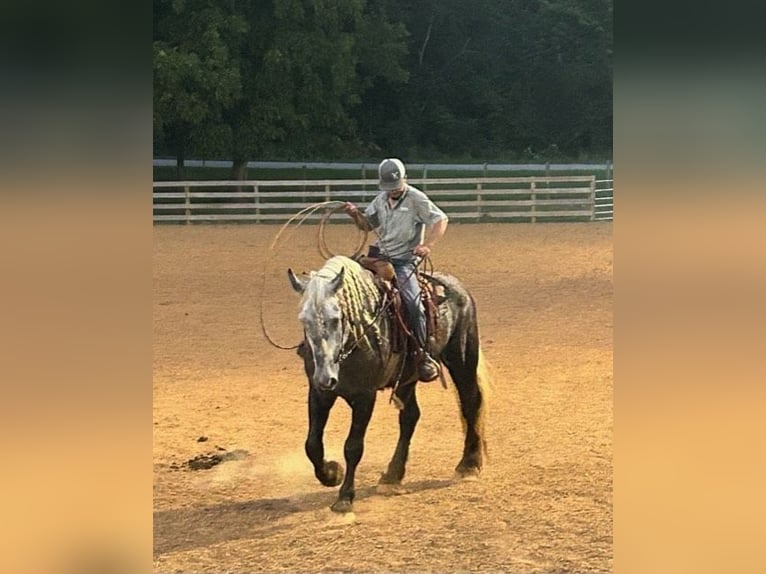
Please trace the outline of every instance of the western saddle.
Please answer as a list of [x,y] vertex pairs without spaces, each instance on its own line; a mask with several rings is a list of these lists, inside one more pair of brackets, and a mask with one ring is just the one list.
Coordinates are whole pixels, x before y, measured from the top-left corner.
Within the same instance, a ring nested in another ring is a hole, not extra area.
[[[396,282],[396,276],[394,268],[390,261],[382,258],[367,256],[360,256],[356,260],[363,267],[372,272],[376,284],[383,295],[386,302],[390,302],[388,309],[392,322],[391,344],[393,352],[401,352],[408,348],[418,350],[420,345],[408,324],[406,313]],[[438,317],[438,305],[445,300],[444,286],[439,283],[429,275],[418,272],[418,279],[421,290],[421,296],[426,318],[426,341],[435,340]],[[431,354],[433,349],[427,349]]]

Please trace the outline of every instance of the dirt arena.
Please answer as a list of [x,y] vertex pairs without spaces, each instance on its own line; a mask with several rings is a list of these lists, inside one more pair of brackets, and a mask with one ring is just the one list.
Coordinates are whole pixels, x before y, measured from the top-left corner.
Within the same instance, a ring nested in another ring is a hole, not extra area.
[[[273,348],[260,333],[259,306],[263,295],[267,332],[282,345],[296,344],[301,332],[297,317],[298,295],[291,290],[284,270],[289,266],[300,272],[322,264],[314,246],[316,225],[285,233],[273,256],[268,248],[280,227],[264,225],[154,227],[154,571],[158,573],[199,572],[573,572],[610,572],[612,568],[612,223],[575,223],[571,224],[452,224],[434,254],[435,266],[458,276],[476,297],[482,345],[493,376],[487,423],[489,459],[479,481],[453,481],[453,471],[462,454],[462,430],[455,393],[436,382],[418,386],[422,415],[413,438],[403,494],[384,496],[374,488],[396,447],[398,411],[388,402],[389,392],[380,392],[357,475],[355,513],[343,516],[329,511],[338,489],[321,487],[303,450],[307,424],[307,383],[296,353]],[[340,400],[332,412],[325,436],[326,458],[340,461],[351,410]],[[187,461],[199,455],[225,451],[242,454],[206,470],[189,470]],[[333,224],[331,246],[354,237],[351,226]]]

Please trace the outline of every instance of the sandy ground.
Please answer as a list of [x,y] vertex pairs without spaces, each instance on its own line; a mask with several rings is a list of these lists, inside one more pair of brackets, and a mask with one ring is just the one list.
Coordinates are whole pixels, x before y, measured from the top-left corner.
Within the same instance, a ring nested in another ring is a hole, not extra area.
[[[482,344],[494,376],[487,423],[489,462],[478,481],[453,481],[453,470],[462,453],[462,431],[455,392],[433,383],[418,387],[422,416],[412,442],[404,493],[394,496],[379,495],[374,488],[394,449],[398,430],[396,409],[388,403],[388,392],[380,393],[357,476],[355,513],[343,516],[328,510],[338,491],[320,486],[302,449],[307,426],[306,403],[307,383],[295,352],[273,348],[260,333],[259,306],[263,297],[265,324],[270,336],[283,345],[295,344],[300,336],[296,294],[290,289],[284,270],[317,268],[322,262],[314,247],[316,227],[302,227],[284,234],[273,252],[268,250],[279,226],[157,226],[154,230],[154,572],[608,572],[612,570],[612,223],[452,225],[433,256],[436,267],[460,277],[477,299]],[[326,432],[327,458],[341,460],[351,410],[340,400],[332,413]],[[195,472],[184,465],[190,458],[219,449],[248,451],[248,456]],[[345,253],[356,237],[350,226],[333,225],[328,233],[334,250]]]

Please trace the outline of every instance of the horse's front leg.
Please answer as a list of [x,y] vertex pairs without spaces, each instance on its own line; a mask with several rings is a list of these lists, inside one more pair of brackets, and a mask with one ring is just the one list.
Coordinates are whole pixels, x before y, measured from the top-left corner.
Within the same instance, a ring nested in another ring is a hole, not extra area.
[[409,452],[410,442],[421,413],[418,405],[415,390],[417,385],[413,382],[400,390],[400,398],[405,406],[399,413],[399,426],[400,430],[399,437],[395,451],[385,473],[383,473],[379,481],[380,485],[396,485],[400,484],[405,474],[405,469]]
[[370,394],[357,396],[352,400],[348,401],[352,409],[352,419],[349,433],[344,445],[344,454],[346,462],[346,474],[340,489],[338,499],[331,507],[332,511],[345,513],[351,511],[355,494],[354,482],[356,469],[362,457],[364,449],[364,438],[375,404],[376,392]]
[[337,399],[337,395],[318,391],[309,383],[309,396],[308,400],[309,414],[309,427],[308,434],[305,444],[305,451],[314,467],[315,476],[325,486],[331,487],[339,485],[343,478],[343,467],[335,461],[324,461],[324,454],[323,433],[332,407]]

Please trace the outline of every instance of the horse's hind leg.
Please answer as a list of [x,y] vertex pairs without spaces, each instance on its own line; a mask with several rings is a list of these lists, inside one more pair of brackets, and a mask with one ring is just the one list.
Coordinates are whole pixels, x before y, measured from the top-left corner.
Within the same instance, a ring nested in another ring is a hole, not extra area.
[[400,398],[404,404],[404,408],[399,412],[399,426],[400,430],[399,437],[395,451],[385,473],[383,473],[379,481],[380,484],[400,484],[405,474],[405,468],[408,457],[410,442],[421,413],[417,401],[415,390],[417,384],[409,384],[402,389]]
[[330,411],[338,396],[330,393],[319,393],[310,383],[309,388],[309,427],[308,434],[305,444],[305,451],[314,467],[315,476],[325,486],[331,487],[340,484],[343,479],[343,467],[336,461],[324,461],[324,452],[323,435]]
[[482,469],[485,446],[485,439],[483,435],[483,421],[484,397],[479,383],[483,368],[480,364],[480,356],[478,332],[471,328],[463,338],[456,332],[441,355],[457,388],[464,425],[465,435],[463,455],[455,470],[460,477],[468,477],[477,476]]

